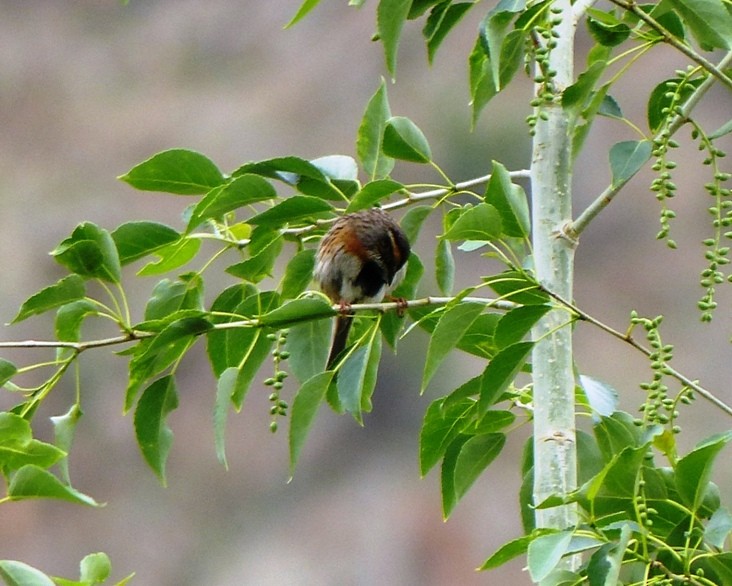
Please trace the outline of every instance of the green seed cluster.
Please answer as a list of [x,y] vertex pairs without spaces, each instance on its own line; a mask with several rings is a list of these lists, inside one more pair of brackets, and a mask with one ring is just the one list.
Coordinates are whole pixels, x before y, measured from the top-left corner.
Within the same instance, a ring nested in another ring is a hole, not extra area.
[[529,43],[526,52],[527,59],[533,59],[537,71],[533,80],[538,85],[535,97],[531,100],[530,104],[535,111],[526,118],[531,136],[535,135],[535,128],[540,120],[547,120],[548,116],[543,107],[557,102],[558,98],[554,82],[557,73],[550,65],[550,53],[557,45],[557,39],[560,33],[555,29],[562,21],[562,9],[558,7],[551,7],[549,17],[542,23],[537,25],[533,30],[533,34],[527,37]]
[[281,362],[289,359],[289,352],[282,349],[286,342],[288,330],[282,330],[277,333],[272,333],[268,334],[268,340],[275,342],[275,347],[272,351],[272,355],[274,364],[274,372],[273,376],[268,378],[264,381],[264,385],[273,389],[268,398],[271,404],[270,409],[271,420],[270,425],[270,431],[275,434],[278,429],[278,418],[287,416],[287,411],[289,406],[287,402],[281,398],[281,392],[284,385],[284,381],[287,377],[288,373],[281,369]]

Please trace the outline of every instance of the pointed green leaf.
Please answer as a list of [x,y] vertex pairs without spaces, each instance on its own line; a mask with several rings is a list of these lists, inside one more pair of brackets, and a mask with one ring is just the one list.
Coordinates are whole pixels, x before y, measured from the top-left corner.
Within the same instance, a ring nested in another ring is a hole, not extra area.
[[392,77],[395,78],[397,55],[400,37],[401,32],[409,11],[412,0],[379,0],[377,8],[377,33],[384,46],[387,69]]
[[612,174],[612,186],[615,187],[622,185],[637,173],[650,158],[652,149],[651,141],[645,140],[640,141],[626,141],[614,144],[610,151],[610,163]]
[[213,415],[214,429],[214,441],[217,458],[224,467],[228,470],[228,464],[225,451],[225,435],[227,419],[232,397],[236,390],[236,384],[239,374],[239,369],[235,367],[229,367],[220,375],[217,382],[216,399],[214,405]]
[[594,412],[601,416],[609,417],[617,410],[619,401],[618,391],[608,384],[586,375],[580,374],[579,381],[590,406]]
[[250,224],[265,226],[270,229],[275,229],[290,223],[301,221],[311,218],[320,217],[326,213],[335,211],[333,206],[329,203],[318,197],[303,195],[295,195],[284,200],[272,207],[256,215],[248,220]]
[[27,465],[33,465],[43,468],[48,468],[57,462],[67,454],[53,445],[42,442],[33,438],[30,423],[18,415],[8,412],[2,412],[0,416],[0,471],[7,475],[9,472],[20,469]]
[[95,500],[88,496],[59,481],[53,474],[35,465],[26,465],[14,474],[8,488],[8,496],[13,500],[20,500],[38,498],[58,499],[91,506],[101,506]]
[[517,271],[506,271],[491,276],[485,279],[486,283],[503,299],[524,305],[547,304],[550,299],[548,295],[541,290],[538,284],[527,274]]
[[445,239],[438,239],[437,248],[435,256],[435,275],[438,287],[442,295],[451,295],[454,283],[455,268],[454,259],[452,254],[451,245],[449,241]]
[[59,465],[61,476],[65,483],[70,485],[70,480],[67,454],[70,452],[77,424],[83,413],[78,403],[75,403],[64,415],[51,417],[54,429],[55,443],[56,447],[65,453],[64,457],[60,460]]
[[430,339],[420,392],[423,393],[441,362],[456,345],[462,336],[483,311],[484,306],[476,303],[459,303],[445,310],[440,318],[434,330]]
[[397,116],[387,120],[384,130],[383,151],[387,156],[402,160],[418,163],[427,163],[431,161],[432,156],[430,148],[426,138],[420,129],[409,118]]
[[136,273],[140,276],[149,276],[163,274],[178,268],[188,263],[195,257],[199,250],[202,242],[196,238],[182,238],[177,241],[162,247],[155,250],[154,254],[160,258],[158,260],[147,264]]
[[732,531],[732,515],[728,509],[721,507],[712,514],[704,531],[704,540],[708,543],[721,550],[725,548],[725,544],[728,537]]
[[292,299],[297,297],[306,290],[313,278],[313,272],[315,265],[315,249],[306,249],[300,251],[292,257],[286,266],[284,276],[280,286],[282,299]]
[[202,308],[203,283],[198,276],[191,278],[181,278],[176,280],[162,279],[154,288],[145,308],[145,320],[157,320],[165,318],[181,310],[192,309],[197,310]]
[[471,437],[467,435],[458,435],[448,447],[443,458],[440,477],[443,513],[443,519],[447,520],[452,512],[459,499],[455,490],[455,470],[459,454],[463,444]]
[[493,160],[491,177],[486,188],[485,202],[495,207],[501,218],[501,232],[509,237],[528,238],[531,229],[528,200],[524,191],[520,186],[513,183],[507,169],[499,162]]
[[681,16],[702,48],[708,52],[716,48],[727,49],[732,48],[732,40],[729,35],[732,30],[732,15],[722,2],[718,0],[669,0],[670,4]]
[[325,397],[334,375],[334,371],[325,371],[314,375],[303,384],[295,395],[290,416],[289,444],[290,448],[290,473],[293,475],[303,446],[317,414],[319,408]]
[[490,433],[474,436],[464,443],[457,458],[455,470],[455,490],[457,501],[461,499],[479,476],[500,453],[506,443],[506,436],[501,433]]
[[7,360],[0,358],[0,388],[13,377],[17,372],[17,367],[11,362]]
[[544,315],[549,311],[550,306],[546,305],[529,305],[515,308],[504,314],[499,320],[495,330],[494,338],[494,342],[497,348],[504,348],[522,340],[529,332],[533,326]]
[[381,338],[377,336],[371,338],[370,342],[359,347],[349,355],[339,370],[337,381],[338,396],[342,407],[346,412],[351,413],[358,422],[362,424],[362,413],[370,411],[371,404],[370,399],[375,386],[375,375],[381,353]]
[[385,198],[403,188],[403,184],[387,179],[379,179],[366,184],[353,198],[347,207],[346,212],[349,213],[364,209],[369,209]]
[[427,41],[428,59],[431,64],[438,49],[448,34],[463,17],[474,4],[473,2],[454,3],[450,2],[441,2],[432,10],[427,20],[423,33]]
[[557,566],[562,558],[568,551],[571,541],[573,532],[570,530],[539,536],[528,545],[527,559],[529,572],[533,581],[537,583],[547,577]]
[[684,103],[689,98],[702,82],[702,78],[687,80],[680,86],[678,78],[672,78],[664,81],[655,86],[650,95],[648,100],[647,111],[647,117],[649,129],[654,133],[658,132],[663,125],[667,124],[668,120],[674,116],[671,110],[672,105],[678,106]]
[[213,189],[205,195],[193,209],[187,227],[187,233],[191,231],[206,220],[219,218],[229,212],[259,202],[274,199],[277,195],[273,186],[259,175],[251,174],[243,174],[233,179],[230,183]]
[[123,266],[147,255],[163,247],[178,241],[180,234],[172,228],[161,223],[145,221],[136,221],[122,224],[110,234],[119,254],[120,262]]
[[301,20],[311,11],[319,4],[320,0],[304,0],[297,12],[290,21],[286,24],[284,28],[289,28],[291,27]]
[[701,504],[707,490],[714,460],[723,447],[732,439],[732,430],[718,435],[713,436],[702,442],[693,450],[679,460],[676,467],[676,482],[679,493],[684,503],[695,511]]
[[511,384],[520,371],[533,346],[533,342],[518,342],[503,349],[493,358],[484,371],[482,378],[481,390],[479,402],[479,413],[484,414],[499,397],[502,392]]
[[114,241],[107,231],[90,222],[84,222],[76,227],[70,236],[64,240],[50,253],[58,263],[84,278],[96,278],[117,284],[121,278],[121,262]]
[[458,240],[491,241],[501,237],[502,231],[502,226],[501,217],[498,211],[494,206],[487,203],[481,203],[476,206],[470,207],[466,206],[458,219],[452,224],[443,237],[449,240]]
[[258,283],[267,277],[272,276],[274,265],[282,249],[284,242],[284,238],[277,232],[264,228],[264,232],[268,233],[269,237],[269,241],[264,244],[261,250],[256,251],[252,249],[252,257],[244,261],[230,266],[226,268],[226,272],[234,276],[253,283]]
[[166,483],[165,466],[172,442],[173,436],[171,429],[167,426],[167,416],[178,407],[178,400],[175,382],[173,376],[167,375],[155,381],[145,389],[138,402],[134,417],[134,424],[137,441],[144,458],[165,487]]
[[432,469],[443,456],[452,442],[463,430],[469,420],[469,416],[474,409],[476,403],[471,399],[466,399],[446,405],[444,396],[432,402],[426,411],[420,433],[419,444],[420,473],[423,477]]
[[290,325],[299,322],[335,316],[337,312],[332,308],[331,304],[321,297],[313,297],[309,298],[302,298],[289,301],[276,309],[260,317],[261,324],[273,327],[280,327],[286,325]]
[[63,278],[54,284],[43,289],[26,300],[22,305],[18,313],[10,323],[16,323],[25,319],[33,315],[40,314],[51,309],[68,304],[85,296],[85,286],[84,281],[79,275],[70,275]]
[[61,306],[57,312],[55,322],[55,331],[57,339],[61,341],[78,342],[80,339],[80,329],[85,318],[89,316],[98,314],[98,306],[86,299],[84,299]]
[[400,224],[407,237],[408,241],[412,243],[416,242],[418,236],[422,226],[427,217],[434,211],[432,207],[424,205],[411,207],[403,217]]
[[359,161],[370,180],[381,179],[389,175],[394,165],[394,160],[384,155],[382,148],[384,129],[387,121],[391,116],[388,100],[386,84],[382,78],[380,87],[368,102],[358,130],[356,147]]
[[288,361],[288,368],[296,378],[304,384],[318,373],[323,371],[328,357],[332,326],[330,320],[313,320],[291,326],[287,338],[286,349],[290,354]]
[[[525,7],[525,0],[501,0],[488,14],[481,24],[480,30],[481,38],[487,54],[491,58],[493,81],[495,88],[500,91],[503,86],[503,80],[501,74],[504,42],[507,36],[507,32],[516,13],[523,11]],[[522,31],[516,29],[513,33]]]
[[539,536],[546,532],[537,532],[529,535],[526,535],[510,541],[504,544],[485,561],[479,570],[483,571],[496,568],[513,559],[527,552],[529,544]]
[[[614,47],[623,43],[630,36],[631,30],[625,23],[617,21],[617,22],[608,23],[596,18],[588,17],[587,22],[588,30],[597,43],[609,47]],[[595,17],[599,11],[593,11]]]
[[193,151],[181,149],[173,149],[158,153],[147,160],[137,165],[119,178],[138,190],[164,192],[181,195],[194,195],[206,193],[213,188],[224,183],[224,177],[215,164],[202,154]]
[[54,581],[48,576],[42,572],[22,562],[11,560],[0,560],[0,578],[2,578],[6,586],[55,586]]

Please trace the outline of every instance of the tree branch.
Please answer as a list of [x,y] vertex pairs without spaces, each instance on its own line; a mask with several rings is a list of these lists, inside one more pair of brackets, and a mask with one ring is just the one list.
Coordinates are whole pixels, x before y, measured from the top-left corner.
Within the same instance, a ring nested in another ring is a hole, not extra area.
[[[576,239],[596,216],[608,205],[633,176],[631,176],[614,185],[609,185],[566,229],[567,233]],[[664,132],[668,132],[669,136],[673,136],[687,120],[690,113],[717,79],[710,75],[697,87],[681,107],[681,111],[676,114]],[[732,52],[729,52],[719,63],[718,68],[725,68],[732,60]],[[661,132],[655,135],[653,140],[659,139]]]

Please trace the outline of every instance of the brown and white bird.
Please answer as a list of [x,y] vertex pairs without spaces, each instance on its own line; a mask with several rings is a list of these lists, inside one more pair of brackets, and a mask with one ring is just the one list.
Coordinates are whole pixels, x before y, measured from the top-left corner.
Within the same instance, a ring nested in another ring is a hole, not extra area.
[[342,313],[336,319],[335,332],[327,368],[332,368],[336,360],[345,347],[354,314],[347,313],[348,307],[355,303],[369,303],[382,301],[385,295],[396,287],[406,273],[406,263],[411,249],[405,234],[393,218],[378,207],[342,216],[336,221],[322,239],[317,252],[314,275],[321,289],[333,302],[341,305]]

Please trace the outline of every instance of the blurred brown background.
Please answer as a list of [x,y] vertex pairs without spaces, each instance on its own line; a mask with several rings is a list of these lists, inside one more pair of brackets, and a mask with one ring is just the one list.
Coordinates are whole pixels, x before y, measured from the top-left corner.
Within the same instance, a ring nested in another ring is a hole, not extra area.
[[[200,347],[179,375],[181,407],[169,418],[176,438],[168,465],[168,489],[161,488],[138,454],[130,416],[121,416],[127,361],[100,350],[82,358],[83,417],[70,462],[74,485],[108,506],[95,510],[56,502],[17,502],[0,507],[0,558],[22,560],[51,574],[75,577],[82,556],[101,549],[111,555],[115,579],[136,571],[134,584],[168,586],[217,585],[529,584],[520,559],[495,572],[478,574],[473,569],[506,540],[518,536],[518,458],[529,429],[516,432],[498,461],[476,484],[447,523],[442,522],[437,471],[420,480],[417,465],[418,431],[427,404],[482,368],[480,363],[456,354],[443,367],[424,397],[417,395],[427,338],[419,331],[402,343],[398,360],[385,354],[373,410],[364,428],[323,408],[291,484],[288,479],[286,430],[270,435],[266,389],[253,387],[242,414],[229,417],[227,472],[216,462],[211,417],[215,385]],[[136,192],[114,178],[161,149],[181,147],[202,151],[226,171],[244,162],[289,154],[310,158],[337,153],[353,155],[356,132],[364,106],[385,73],[381,46],[370,41],[374,28],[373,5],[358,11],[341,2],[326,2],[292,30],[282,31],[300,1],[167,0],[144,2],[0,0],[0,267],[0,321],[10,321],[23,299],[64,274],[46,254],[83,219],[111,229],[129,219],[156,219],[178,227],[186,198]],[[699,325],[695,302],[702,293],[696,278],[704,266],[699,241],[708,236],[708,197],[699,186],[707,179],[693,144],[677,151],[679,196],[671,205],[680,213],[673,234],[680,248],[674,253],[656,241],[658,206],[647,189],[650,175],[638,176],[584,234],[577,256],[577,303],[618,329],[625,329],[631,308],[647,315],[667,314],[663,335],[677,346],[675,365],[730,402],[730,292],[719,293],[720,308],[712,326]],[[466,62],[483,8],[477,8],[451,36],[430,69],[416,22],[406,26],[400,54],[397,84],[388,87],[393,114],[409,116],[427,133],[436,159],[455,181],[486,174],[494,157],[514,170],[528,166],[530,147],[525,123],[530,85],[524,79],[487,109],[474,133],[470,134]],[[642,400],[637,384],[651,376],[642,356],[583,324],[577,328],[577,359],[580,370],[609,382],[621,392],[623,409],[633,411]],[[627,126],[600,120],[579,163],[575,181],[576,209],[581,210],[608,184],[607,149],[616,140],[636,138]],[[681,64],[670,50],[659,48],[613,92],[625,111],[644,128],[644,94]],[[700,400],[682,414],[684,447],[730,426],[730,419]],[[74,397],[71,377],[50,396],[34,425],[41,438],[52,437],[48,417],[65,412]],[[51,337],[51,319],[36,318],[2,331],[1,340]],[[706,99],[702,119],[712,130],[728,119],[730,95],[716,90]],[[455,252],[463,285],[488,272],[481,259]],[[138,311],[156,281],[136,279],[127,271],[130,301]],[[395,177],[404,181],[438,181],[429,171],[413,165],[396,168]],[[429,263],[435,241],[427,230],[416,250]],[[4,352],[21,365],[42,359],[41,352]],[[222,277],[208,284],[208,302],[231,280]],[[732,477],[719,467],[722,494],[731,497]],[[428,269],[423,292],[436,291]],[[0,404],[6,408],[15,400],[4,392]]]

